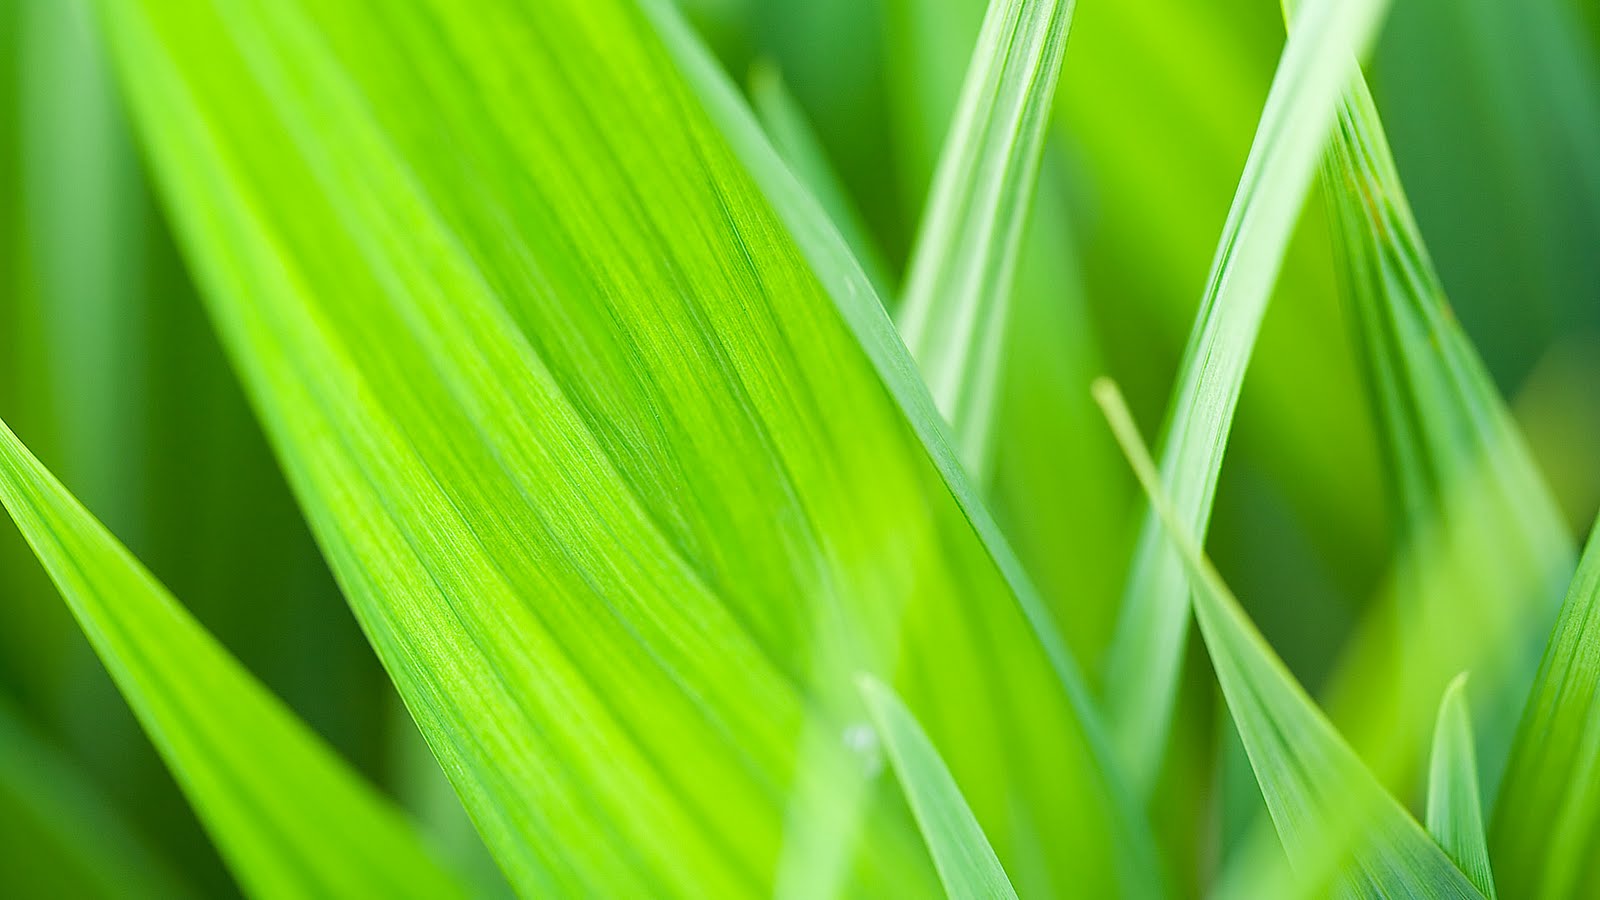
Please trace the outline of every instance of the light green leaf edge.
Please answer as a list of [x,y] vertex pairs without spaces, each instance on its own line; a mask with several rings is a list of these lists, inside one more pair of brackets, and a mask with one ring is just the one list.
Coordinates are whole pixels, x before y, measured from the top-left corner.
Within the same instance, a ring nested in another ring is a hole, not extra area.
[[1486,840],[1474,737],[1465,690],[1468,675],[1461,673],[1449,684],[1440,702],[1430,757],[1425,826],[1437,842],[1480,891],[1491,900],[1496,897]]
[[894,282],[889,274],[889,268],[860,211],[829,160],[827,152],[798,101],[789,90],[776,63],[770,60],[761,60],[752,66],[748,80],[748,89],[752,107],[767,136],[799,181],[809,188],[855,256],[880,298],[891,299]]
[[995,412],[1013,281],[1021,239],[1035,190],[1050,114],[1074,8],[1074,0],[994,0],[990,3],[963,85],[950,131],[942,150],[911,257],[904,296],[896,318],[900,333],[919,366],[937,405],[953,429],[959,454],[976,482],[985,484],[990,470]]
[[[1290,31],[1222,237],[1168,411],[1160,470],[1186,526],[1203,540],[1209,524],[1215,488],[1246,369],[1284,253],[1326,137],[1333,125],[1335,105],[1347,80],[1350,57],[1370,44],[1388,4],[1386,0],[1311,0]],[[1180,557],[1163,538],[1159,520],[1153,511],[1144,518],[1116,630],[1105,664],[1104,691],[1114,742],[1136,792],[1148,795],[1165,750],[1188,627],[1189,594]]]
[[1535,898],[1588,897],[1600,892],[1600,870],[1594,863],[1600,856],[1600,524],[1597,520],[1546,647],[1536,680],[1528,699],[1491,820],[1489,841],[1498,883],[1507,896]]
[[1329,875],[1359,896],[1478,897],[1483,896],[1400,804],[1380,784],[1301,687],[1256,628],[1204,554],[1162,486],[1159,473],[1115,384],[1102,378],[1093,391],[1195,586],[1195,614],[1224,694],[1283,845],[1299,874],[1316,884]]
[[858,679],[860,693],[909,802],[943,883],[947,896],[961,900],[969,898],[1012,898],[1017,896],[998,859],[940,755],[915,718],[891,688],[868,674]]
[[79,623],[245,890],[257,897],[340,896],[450,897],[461,893],[453,877],[437,866],[407,821],[222,648],[86,509],[31,455],[4,423],[0,423],[0,498],[57,585]]

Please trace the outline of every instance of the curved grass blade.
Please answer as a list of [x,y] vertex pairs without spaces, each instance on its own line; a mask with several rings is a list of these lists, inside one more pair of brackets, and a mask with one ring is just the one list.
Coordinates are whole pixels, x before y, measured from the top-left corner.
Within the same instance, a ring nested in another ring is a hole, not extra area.
[[157,853],[128,825],[98,789],[59,752],[34,735],[8,704],[0,701],[0,892],[8,896],[162,900],[196,896]]
[[1426,818],[1426,826],[1437,842],[1480,891],[1491,900],[1496,896],[1485,835],[1477,760],[1470,714],[1465,691],[1466,673],[1461,673],[1447,688],[1441,700],[1430,758]]
[[[217,323],[347,597],[498,862],[523,893],[707,895],[769,892],[791,829],[788,812],[816,735],[845,757],[840,738],[861,715],[853,673],[908,671],[900,693],[924,718],[1002,859],[1039,858],[1037,877],[1130,894],[1155,876],[1104,756],[1095,718],[1063,648],[1045,642],[1038,604],[954,460],[931,404],[858,263],[755,126],[747,108],[665,3],[555,0],[534,17],[516,0],[313,3],[225,0],[180,5],[147,0],[101,4],[145,135]],[[878,802],[863,815],[850,880],[868,895],[931,885],[933,875],[907,810]],[[877,796],[859,770],[821,765],[823,794]],[[1086,847],[1073,856],[1028,854],[1031,845]]]
[[[1132,537],[1104,523],[1125,520],[1133,498],[1131,478],[1089,395],[1087,386],[1103,368],[1069,210],[1069,164],[1047,140],[1019,255],[1008,311],[995,433],[1005,437],[993,448],[993,483],[982,485],[1000,526],[1081,661],[1096,665],[1110,637]],[[919,213],[960,97],[962,77],[971,60],[987,4],[973,0],[893,0],[885,10],[893,75],[891,97],[896,165],[916,206],[908,214]]]
[[999,861],[935,747],[910,712],[890,688],[871,676],[863,676],[858,683],[861,694],[918,822],[949,898],[1016,898],[1016,894]]
[[1317,884],[1326,872],[1357,896],[1480,897],[1479,891],[1376,779],[1319,710],[1262,637],[1208,560],[1162,487],[1159,474],[1115,385],[1102,379],[1094,392],[1163,525],[1168,531],[1195,586],[1195,612],[1218,678],[1284,847],[1300,875]]
[[[1164,431],[1161,470],[1186,527],[1203,540],[1208,527],[1215,488],[1244,375],[1278,269],[1346,79],[1350,55],[1363,49],[1376,31],[1387,4],[1382,0],[1313,0],[1296,19],[1280,61],[1223,235],[1181,368]],[[1105,665],[1105,690],[1112,733],[1135,789],[1148,794],[1164,752],[1188,626],[1189,593],[1180,558],[1164,539],[1160,522],[1152,511],[1144,520],[1116,631]]]
[[[1349,708],[1357,747],[1396,741],[1409,754],[1401,735],[1412,733],[1424,706],[1453,673],[1470,667],[1476,674],[1487,772],[1500,771],[1516,717],[1537,665],[1538,649],[1575,562],[1570,540],[1556,504],[1485,367],[1451,311],[1405,194],[1379,116],[1363,78],[1356,72],[1339,106],[1338,123],[1323,164],[1322,180],[1331,206],[1336,253],[1347,300],[1354,313],[1365,372],[1374,398],[1403,541],[1394,590],[1396,628],[1406,638],[1402,655],[1384,663],[1416,690],[1384,692],[1385,699],[1415,698],[1416,709],[1379,701],[1354,689],[1360,673],[1341,672],[1330,698],[1336,714]],[[1479,623],[1470,628],[1430,627],[1450,623]],[[1369,637],[1395,648],[1391,634]]]
[[931,187],[927,207],[912,254],[904,297],[896,318],[901,333],[920,368],[938,406],[952,426],[962,459],[980,485],[988,480],[992,432],[1017,254],[1033,195],[1074,4],[1073,0],[993,0],[987,12]]
[[1534,687],[1530,693],[1491,821],[1490,843],[1498,884],[1507,896],[1545,898],[1588,897],[1600,890],[1600,873],[1593,864],[1600,851],[1600,525],[1596,523],[1545,651]]
[[98,654],[171,769],[245,890],[255,896],[453,896],[459,893],[452,877],[436,867],[405,819],[242,668],[0,423],[0,498],[51,575]]
[[789,91],[775,63],[763,60],[752,67],[749,78],[749,93],[753,109],[768,137],[801,182],[810,189],[852,251],[880,297],[891,298],[894,283],[882,254],[863,218],[828,159],[826,151],[798,102]]

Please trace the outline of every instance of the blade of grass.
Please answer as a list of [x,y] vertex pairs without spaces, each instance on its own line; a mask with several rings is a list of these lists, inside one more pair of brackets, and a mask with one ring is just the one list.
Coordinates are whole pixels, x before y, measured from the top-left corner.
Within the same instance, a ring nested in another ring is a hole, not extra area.
[[987,483],[992,447],[992,431],[1016,260],[1035,187],[1074,4],[1071,0],[993,0],[985,18],[929,194],[928,203],[912,253],[904,298],[896,319],[901,333],[917,362],[939,408],[951,424],[962,459],[979,483]]
[[1480,898],[1478,890],[1366,768],[1265,641],[1216,572],[1161,484],[1160,476],[1114,383],[1101,379],[1094,393],[1195,586],[1195,614],[1219,681],[1285,849],[1301,874],[1322,873],[1331,865],[1338,881],[1358,895]]
[[[787,812],[808,733],[839,737],[861,714],[853,673],[907,671],[900,691],[928,724],[1003,860],[1032,842],[1093,848],[1046,860],[1052,877],[1118,893],[1153,878],[1114,780],[1070,657],[1038,639],[1038,604],[956,464],[934,410],[858,263],[755,126],[748,110],[666,3],[558,0],[533,17],[514,0],[318,3],[223,0],[178,6],[154,1],[101,4],[156,165],[220,330],[348,598],[487,843],[519,891],[704,896],[768,891],[788,836]],[[930,884],[932,876],[907,810],[879,803],[866,817],[851,876],[866,894]],[[831,793],[861,793],[863,777],[839,766]]]
[[452,878],[436,867],[403,818],[248,674],[17,440],[0,422],[0,498],[43,563],[131,707],[176,776],[244,888],[255,896],[384,895],[426,897],[458,894]]
[[[1451,311],[1395,167],[1381,120],[1363,78],[1356,72],[1343,98],[1322,171],[1343,288],[1356,324],[1364,368],[1375,403],[1403,542],[1394,598],[1402,652],[1390,663],[1416,690],[1386,692],[1385,698],[1412,696],[1426,705],[1452,673],[1470,668],[1476,673],[1486,772],[1500,771],[1519,705],[1533,677],[1539,647],[1575,561],[1559,511],[1488,372]],[[1342,685],[1364,677],[1348,671],[1337,676],[1331,698],[1336,720],[1354,719],[1353,740],[1370,758],[1393,754],[1373,747],[1413,730],[1421,709],[1403,709]],[[1423,622],[1490,622],[1472,631],[1427,629]],[[1431,653],[1418,652],[1422,639],[1435,645]],[[1401,648],[1388,634],[1375,638]]]
[[1465,690],[1466,674],[1462,672],[1447,688],[1440,702],[1429,766],[1426,817],[1428,831],[1474,885],[1490,900],[1496,896],[1485,835],[1477,760],[1470,714]]
[[[1244,376],[1282,257],[1334,113],[1351,54],[1363,50],[1375,33],[1387,4],[1381,0],[1313,2],[1297,18],[1283,53],[1223,235],[1168,410],[1160,468],[1188,528],[1203,540],[1209,524],[1215,487]],[[1152,511],[1144,520],[1116,631],[1106,660],[1104,680],[1108,714],[1115,742],[1136,790],[1148,794],[1164,752],[1188,627],[1189,592],[1180,559],[1163,537],[1160,522]]]
[[1000,863],[951,774],[923,729],[893,690],[871,676],[861,676],[859,688],[873,722],[914,813],[949,898],[1016,898],[1015,892]]
[[752,67],[749,78],[749,93],[752,105],[768,137],[801,182],[810,189],[854,254],[880,297],[892,298],[894,281],[889,275],[889,268],[863,217],[829,161],[826,151],[798,102],[789,92],[775,63],[763,60]]
[[98,788],[59,751],[34,734],[7,702],[0,701],[0,889],[10,896],[128,898],[182,898],[195,896],[165,861],[135,832]]
[[1600,526],[1599,522],[1591,535],[1546,648],[1535,684],[1528,697],[1504,780],[1491,818],[1490,845],[1498,883],[1507,896],[1548,898],[1593,896],[1600,888],[1600,877],[1593,863],[1600,851]]

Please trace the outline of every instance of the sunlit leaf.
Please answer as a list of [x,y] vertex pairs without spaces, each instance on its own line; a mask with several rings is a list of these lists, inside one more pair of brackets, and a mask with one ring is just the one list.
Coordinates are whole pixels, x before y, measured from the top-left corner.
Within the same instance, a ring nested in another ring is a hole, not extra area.
[[1470,714],[1465,693],[1466,677],[1464,673],[1451,682],[1440,703],[1429,766],[1426,821],[1429,832],[1462,871],[1487,898],[1496,897],[1486,844],[1477,760]]
[[[1377,29],[1386,4],[1383,0],[1313,2],[1298,16],[1287,43],[1221,240],[1169,408],[1162,443],[1161,471],[1187,527],[1203,540],[1210,520],[1214,492],[1244,376],[1279,266],[1347,75],[1351,53],[1364,48]],[[1107,658],[1104,681],[1114,741],[1137,789],[1148,792],[1165,747],[1188,628],[1188,590],[1180,558],[1164,540],[1160,523],[1152,511],[1144,520],[1117,630]]]
[[863,676],[859,687],[889,758],[902,785],[932,855],[948,897],[955,898],[1016,898],[1015,891],[961,793],[935,748],[912,715],[890,688],[871,676]]
[[1478,897],[1482,895],[1411,816],[1377,781],[1275,654],[1216,572],[1161,484],[1159,474],[1116,387],[1107,380],[1096,384],[1095,393],[1194,585],[1195,614],[1216,674],[1284,847],[1301,874],[1316,883],[1330,869],[1337,883],[1357,896]]
[[0,423],[0,498],[45,566],[120,689],[177,778],[242,885],[255,896],[450,896],[458,893],[453,878],[435,866],[408,823],[206,633],[171,596],[25,449],[10,430]]
[[1507,896],[1547,898],[1590,897],[1600,890],[1600,871],[1593,865],[1600,850],[1600,526],[1596,524],[1546,648],[1534,688],[1530,693],[1492,818],[1490,844],[1498,884]]
[[938,164],[909,267],[904,299],[896,317],[900,331],[921,369],[938,406],[952,426],[962,459],[979,483],[987,481],[1014,272],[1036,180],[1074,3],[1070,0],[995,0],[989,7]]
[[934,878],[908,810],[876,790],[842,738],[862,716],[853,673],[891,676],[938,746],[1017,884],[1073,883],[1112,893],[1146,893],[1159,876],[1135,810],[1126,802],[1074,665],[954,458],[935,410],[857,261],[757,128],[741,99],[665,3],[558,0],[532,17],[514,0],[321,3],[241,0],[175,5],[151,0],[102,4],[148,145],[216,321],[337,577],[417,722],[511,882],[526,894],[685,895],[767,893],[797,866],[825,884],[836,867],[866,893],[927,888]]

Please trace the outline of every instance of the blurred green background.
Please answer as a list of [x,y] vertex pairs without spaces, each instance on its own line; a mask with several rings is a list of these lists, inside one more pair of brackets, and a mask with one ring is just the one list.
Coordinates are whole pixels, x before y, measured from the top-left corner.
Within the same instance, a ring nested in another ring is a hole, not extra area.
[[[148,180],[86,7],[80,0],[0,0],[0,415],[234,652],[335,746],[469,856],[473,842],[326,570],[206,320]],[[1148,433],[1156,430],[1284,35],[1273,0],[1082,0],[1072,29],[1045,173],[1018,282],[992,503],[1018,552],[1069,628],[1071,642],[1092,672],[1108,637],[1138,514],[1132,483],[1085,391],[1089,377],[1106,372],[1120,380]],[[1600,13],[1594,0],[1399,0],[1368,68],[1416,213],[1458,314],[1517,414],[1575,532],[1590,522],[1600,501]],[[1293,670],[1313,689],[1327,673],[1389,563],[1394,545],[1369,404],[1339,299],[1320,198],[1310,197],[1246,383],[1209,545],[1224,573]],[[21,896],[92,896],[106,889],[59,863],[49,792],[68,789],[205,897],[236,891],[163,767],[21,540],[0,528],[0,886]],[[683,0],[687,11],[739,82],[758,62],[774,67],[810,122],[892,274],[902,267],[984,4],[975,0]],[[1240,784],[1236,769],[1219,764],[1228,741],[1203,658],[1193,661],[1180,730],[1179,817],[1211,819],[1214,829],[1172,828],[1193,888],[1224,851],[1220,784]]]

